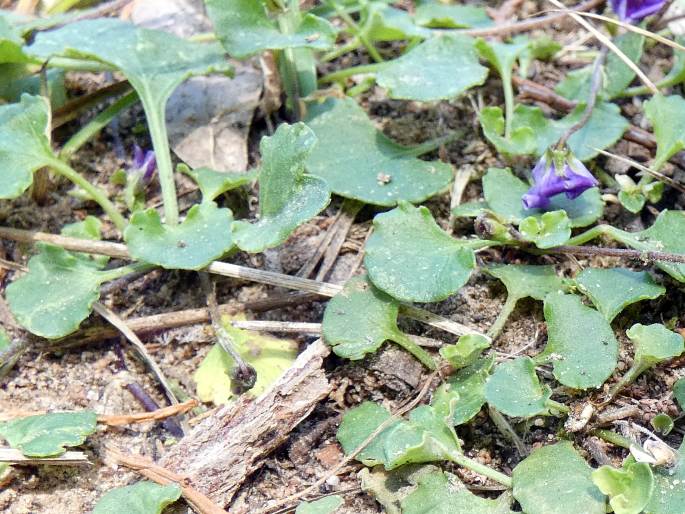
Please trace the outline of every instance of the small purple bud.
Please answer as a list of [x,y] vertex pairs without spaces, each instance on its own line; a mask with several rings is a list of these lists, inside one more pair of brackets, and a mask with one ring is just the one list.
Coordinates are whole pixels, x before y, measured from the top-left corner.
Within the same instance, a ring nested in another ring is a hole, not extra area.
[[618,16],[621,21],[630,23],[637,22],[650,15],[657,13],[666,2],[666,0],[612,0],[611,4],[614,11]]
[[549,149],[541,158],[532,171],[533,179],[533,185],[522,198],[523,206],[528,209],[537,208],[545,209],[549,207],[551,197],[564,192],[569,199],[575,199],[588,189],[596,186],[600,183],[587,169],[569,150],[555,150]]
[[142,174],[142,180],[144,184],[149,184],[154,176],[154,173],[156,169],[156,159],[154,151],[150,150],[144,152],[138,145],[134,145],[132,165],[128,171],[131,173],[137,172]]

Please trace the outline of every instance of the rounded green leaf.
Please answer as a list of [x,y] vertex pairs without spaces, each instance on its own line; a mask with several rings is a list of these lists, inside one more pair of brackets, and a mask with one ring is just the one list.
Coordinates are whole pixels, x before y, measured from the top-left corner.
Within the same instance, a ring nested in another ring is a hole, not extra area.
[[319,178],[305,173],[305,162],[317,143],[315,134],[302,122],[293,125],[281,124],[273,136],[263,138],[260,145],[262,160],[259,178],[259,220],[254,223],[239,221],[234,223],[233,230],[236,243],[242,250],[255,253],[282,244],[298,226],[312,218],[327,206],[330,200],[330,192],[325,181]]
[[177,501],[181,495],[181,488],[176,483],[163,486],[149,481],[142,481],[130,486],[120,487],[108,491],[97,503],[92,514],[161,514],[165,507]]
[[551,293],[546,297],[544,305],[544,315],[547,322],[548,334],[548,342],[543,352],[536,357],[536,362],[541,362],[545,359],[549,360],[553,366],[553,375],[563,384],[571,388],[584,389],[601,386],[613,372],[616,366],[618,357],[618,343],[608,321],[597,311],[584,305],[578,296],[560,293]]
[[556,273],[553,266],[531,265],[519,265],[509,264],[507,265],[493,265],[483,268],[485,272],[497,278],[503,282],[507,290],[508,298],[520,299],[530,297],[542,301],[549,293],[559,291],[564,289],[563,281]]
[[387,339],[395,342],[412,353],[429,367],[435,367],[432,359],[426,352],[416,345],[396,326],[399,304],[390,297],[373,286],[364,275],[349,280],[342,291],[330,300],[325,310],[322,325],[323,340],[334,349],[336,355],[353,360],[364,358],[366,354],[375,352]]
[[559,210],[557,211],[546,212],[540,216],[530,216],[521,221],[519,225],[519,230],[523,237],[532,242],[539,248],[544,249],[551,248],[562,245],[571,237],[571,223],[565,211]]
[[683,337],[679,334],[669,330],[664,326],[660,324],[643,325],[638,323],[632,326],[626,333],[633,343],[635,347],[635,361],[656,363],[680,356],[685,349]]
[[654,488],[654,478],[650,466],[645,463],[632,462],[620,469],[605,465],[592,472],[592,480],[601,492],[609,496],[609,503],[616,514],[640,514],[648,502]]
[[470,366],[461,369],[447,380],[452,393],[458,395],[458,401],[455,406],[451,418],[452,424],[456,426],[466,423],[478,414],[485,402],[485,385],[494,365],[494,356],[493,355],[480,359]]
[[442,346],[439,350],[440,355],[451,364],[453,368],[458,369],[471,365],[477,360],[482,352],[491,346],[491,340],[483,335],[477,334],[467,334],[460,337],[456,344]]
[[333,46],[336,36],[335,28],[326,20],[309,14],[305,15],[292,34],[280,32],[277,22],[268,12],[266,2],[262,0],[206,0],[207,11],[213,22],[217,36],[230,55],[237,58],[244,58],[262,51],[302,47],[324,50]]
[[417,24],[427,27],[436,28],[481,28],[493,25],[493,20],[487,15],[487,11],[484,7],[468,5],[449,4],[438,0],[423,0],[417,3],[414,16]]
[[680,378],[674,383],[673,388],[673,395],[679,405],[681,410],[685,410],[685,378]]
[[135,259],[161,266],[168,269],[185,269],[198,270],[224,255],[233,245],[231,230],[233,220],[231,211],[226,208],[219,208],[214,202],[208,201],[194,206],[189,210],[186,219],[180,224],[172,226],[162,224],[159,214],[154,208],[134,213],[129,224],[124,232],[124,238],[131,254]]
[[662,95],[655,95],[644,104],[645,115],[652,124],[657,144],[657,151],[652,168],[657,171],[674,155],[685,147],[685,100],[679,94],[666,97]]
[[505,155],[513,156],[520,155],[528,155],[536,153],[536,139],[532,127],[520,126],[513,130],[509,139],[504,138],[505,128],[505,120],[503,111],[500,107],[490,106],[482,109],[479,114],[479,121],[485,137],[493,144],[498,151]]
[[510,495],[506,493],[496,500],[488,499],[477,496],[468,490],[464,484],[459,481],[457,477],[438,471],[421,477],[417,487],[401,502],[402,514],[464,514],[468,513],[481,514],[513,514],[509,507],[511,500]]
[[87,436],[95,432],[97,420],[96,413],[89,411],[53,413],[20,418],[5,422],[0,422],[0,436],[6,439],[10,446],[20,450],[26,457],[51,457],[60,455],[65,452],[65,447],[80,446],[85,440]]
[[664,435],[668,435],[674,427],[674,421],[668,414],[660,413],[654,416],[650,422],[655,431],[659,432]]
[[[685,254],[685,215],[684,211],[663,210],[658,216],[653,225],[642,231],[635,233],[623,233],[620,241],[633,248],[641,250],[667,252],[681,254]],[[679,282],[685,282],[685,264],[672,263],[660,261],[655,264]]]
[[0,175],[0,198],[9,199],[18,197],[32,184],[33,172],[47,165],[54,158],[50,145],[50,107],[48,101],[42,97],[23,94],[19,103],[4,105],[0,106],[0,160],[3,164],[3,171]]
[[48,338],[57,338],[62,337],[76,330],[82,321],[89,316],[94,302],[98,300],[100,284],[110,279],[110,273],[99,270],[98,262],[85,259],[55,246],[43,245],[39,254],[31,258],[28,264],[29,271],[9,285],[6,290],[6,296],[10,309],[21,325],[34,334]]
[[647,299],[654,299],[665,293],[665,288],[655,283],[650,274],[644,271],[634,271],[623,268],[587,268],[579,273],[575,279],[581,291],[586,294],[600,313],[610,322],[624,309],[629,305]]
[[417,208],[407,203],[403,203],[389,212],[377,215],[374,219],[374,232],[367,242],[365,262],[370,278],[375,285],[395,298],[405,301],[422,302],[433,302],[442,300],[453,294],[466,283],[475,265],[474,251],[450,236],[439,227],[428,210],[422,206]]
[[197,184],[201,191],[202,195],[204,201],[214,200],[223,193],[250,183],[257,179],[259,173],[255,171],[250,171],[244,173],[217,171],[204,167],[193,169],[184,164],[179,164],[176,170],[191,177]]
[[596,488],[591,479],[591,469],[569,442],[561,442],[556,444],[536,449],[533,453],[515,467],[512,474],[514,496],[526,514],[606,514],[606,500],[604,495]]
[[416,25],[410,14],[404,10],[393,7],[381,1],[372,1],[361,5],[361,23],[362,31],[370,41],[395,41],[409,39],[414,37],[423,39],[431,36],[432,31],[423,27]]
[[535,371],[535,364],[530,357],[520,357],[515,359],[499,364],[488,380],[485,387],[485,397],[488,403],[504,414],[515,417],[531,417],[547,412],[546,402],[552,397],[550,387],[541,385]]
[[418,159],[414,150],[397,144],[378,131],[361,107],[352,99],[331,99],[311,107],[308,125],[318,137],[318,143],[307,160],[308,172],[325,179],[332,191],[341,196],[380,206],[394,206],[401,200],[418,203],[447,188],[452,179],[452,167],[440,161],[429,162]]
[[474,40],[466,36],[456,35],[444,35],[429,39],[409,52],[381,67],[376,76],[377,83],[387,90],[390,98],[413,100],[427,102],[455,98],[472,87],[483,84],[488,74],[488,69],[480,64],[474,48]]

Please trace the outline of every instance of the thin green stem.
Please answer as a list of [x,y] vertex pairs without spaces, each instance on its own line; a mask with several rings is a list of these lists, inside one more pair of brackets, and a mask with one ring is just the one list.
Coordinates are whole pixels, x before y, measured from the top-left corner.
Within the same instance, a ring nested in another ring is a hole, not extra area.
[[632,383],[645,371],[650,367],[651,364],[636,360],[626,373],[621,378],[609,391],[607,401],[611,401],[622,389]]
[[505,486],[508,487],[512,487],[512,479],[507,475],[478,462],[460,453],[455,452],[451,452],[449,456],[449,460],[459,465],[469,469]]
[[136,92],[132,91],[122,97],[107,108],[86,124],[69,139],[63,147],[59,155],[62,160],[68,162],[74,153],[105,127],[121,112],[134,104],[138,101],[138,96]]
[[596,238],[606,234],[611,227],[607,225],[597,225],[584,232],[573,237],[566,242],[565,245],[570,246],[576,246],[581,245]]
[[506,300],[499,314],[494,322],[487,332],[487,335],[494,341],[498,337],[511,314],[514,311],[518,298],[511,295],[508,295]]
[[554,410],[565,413],[567,414],[571,412],[571,409],[567,406],[559,402],[553,401],[555,400],[548,399],[545,403],[546,406],[551,409]]
[[396,334],[393,334],[392,340],[415,357],[430,370],[436,370],[436,365],[432,357],[422,348],[415,343],[405,334],[398,330]]
[[344,69],[325,75],[319,79],[319,83],[327,83],[340,81],[355,75],[371,73],[375,73],[381,69],[386,63],[373,63],[375,64],[361,65]]
[[323,55],[320,59],[321,62],[329,62],[336,59],[341,56],[345,54],[353,51],[360,47],[361,43],[358,37],[354,37],[347,43]]
[[158,174],[162,192],[162,198],[164,206],[165,222],[169,225],[177,225],[179,216],[178,204],[172,164],[165,120],[165,110],[162,108],[154,108],[155,105],[151,98],[146,98],[144,94],[139,97],[143,104],[148,124],[149,131],[155,153]]
[[596,429],[591,432],[591,434],[612,444],[628,449],[634,444],[631,440],[612,431],[604,429]]
[[[50,57],[47,63],[48,67],[54,68],[58,68],[70,71],[97,72],[112,71],[115,69],[111,66],[100,62],[85,60],[60,57]],[[40,58],[32,58],[30,63],[38,66],[42,66],[45,64],[45,60]]]
[[515,106],[513,85],[511,79],[511,74],[509,73],[502,77],[502,81],[505,104],[505,139],[509,140],[513,129],[514,110]]
[[383,58],[370,40],[369,40],[364,32],[351,17],[336,1],[330,0],[325,2],[336,11],[336,13],[348,26],[353,35],[357,37],[361,43],[367,50],[372,59],[377,63],[385,61]]
[[[651,89],[645,86],[637,86],[626,89],[617,96],[622,98],[652,94]],[[663,79],[655,84],[658,89],[662,89],[672,87],[683,82],[682,76],[675,75],[671,77],[667,76]]]
[[98,203],[121,232],[126,226],[126,220],[119,212],[116,207],[109,199],[104,191],[98,187],[93,185],[67,164],[57,158],[53,158],[48,164],[55,172],[63,176],[87,192],[94,201]]
[[152,264],[140,262],[136,262],[128,265],[123,266],[103,272],[106,277],[105,281],[112,281],[130,274],[149,271],[156,267]]

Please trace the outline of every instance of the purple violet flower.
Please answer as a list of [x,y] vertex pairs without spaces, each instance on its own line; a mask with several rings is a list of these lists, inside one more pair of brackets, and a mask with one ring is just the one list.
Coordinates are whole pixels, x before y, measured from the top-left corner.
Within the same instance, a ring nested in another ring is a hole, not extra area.
[[142,182],[146,185],[150,183],[154,175],[156,168],[156,158],[153,150],[149,150],[145,152],[138,145],[134,145],[133,158],[132,165],[128,172],[134,173],[137,172],[142,174]]
[[659,11],[666,1],[667,0],[612,0],[611,2],[612,8],[621,21],[629,23],[638,22],[644,18]]
[[553,196],[564,192],[569,199],[575,199],[588,189],[596,186],[600,183],[588,170],[568,149],[562,150],[549,149],[541,158],[532,171],[534,184],[522,198],[523,206],[528,209],[537,208],[544,209],[548,207]]

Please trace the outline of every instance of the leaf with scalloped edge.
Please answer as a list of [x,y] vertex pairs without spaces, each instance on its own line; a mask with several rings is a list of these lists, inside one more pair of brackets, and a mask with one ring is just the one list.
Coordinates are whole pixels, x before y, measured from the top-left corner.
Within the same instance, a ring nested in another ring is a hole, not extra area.
[[475,257],[470,243],[454,239],[439,227],[428,210],[424,206],[416,207],[403,202],[396,208],[388,212],[377,215],[374,219],[374,231],[366,246],[366,255],[364,261],[371,280],[376,286],[393,297],[404,301],[421,302],[431,302],[443,300],[458,291],[467,281],[475,265]]
[[599,488],[601,492],[609,496],[609,503],[615,514],[640,514],[648,503],[654,489],[654,478],[650,466],[645,463],[637,463],[630,457],[620,470],[606,464],[593,471],[591,476],[594,484]]
[[181,489],[179,485],[172,483],[164,486],[148,481],[142,481],[133,485],[114,488],[105,493],[95,506],[92,514],[161,514],[165,507],[177,501],[181,495]]
[[521,234],[526,240],[534,243],[536,247],[543,249],[551,248],[562,245],[571,237],[571,223],[565,211],[561,210],[545,212],[541,215],[530,216],[522,220],[519,225],[518,229]]
[[50,146],[50,107],[48,101],[42,97],[23,94],[19,103],[0,105],[0,160],[3,164],[3,171],[0,177],[0,198],[9,199],[18,197],[32,184],[34,171],[46,166],[55,159]]
[[652,124],[657,145],[657,151],[651,168],[657,171],[674,155],[685,147],[685,100],[679,95],[673,95],[665,97],[661,95],[655,95],[644,103],[644,113]]
[[246,172],[229,172],[217,171],[209,168],[203,167],[192,169],[188,166],[180,163],[177,167],[177,171],[185,174],[193,179],[200,189],[204,201],[214,200],[222,194],[230,190],[249,184],[258,178],[258,171],[254,170]]
[[609,323],[598,311],[584,305],[579,296],[558,292],[547,295],[544,304],[544,315],[547,323],[548,339],[544,351],[534,358],[537,363],[549,361],[552,365],[555,378],[566,386],[579,389],[585,389],[601,386],[613,372],[618,362],[618,343]]
[[84,442],[87,436],[95,432],[97,420],[96,413],[89,411],[52,413],[19,418],[0,423],[0,436],[7,440],[10,446],[20,450],[26,457],[51,457],[61,455],[66,451],[65,447],[79,446]]
[[131,254],[135,259],[161,266],[167,269],[180,269],[199,270],[222,256],[234,246],[231,230],[233,219],[231,211],[226,208],[219,208],[212,200],[195,205],[189,210],[185,219],[182,223],[173,226],[162,224],[160,216],[156,209],[152,208],[134,213],[124,232],[124,238]]
[[510,493],[504,493],[496,500],[483,498],[472,493],[456,476],[439,471],[421,477],[417,487],[401,502],[403,514],[463,514],[467,513],[480,514],[513,514],[510,508],[512,501]]
[[488,69],[480,64],[474,48],[474,40],[466,36],[456,35],[442,35],[429,39],[400,57],[384,64],[376,74],[376,83],[387,90],[389,98],[413,100],[425,102],[453,99],[475,86],[482,85],[487,77]]
[[280,50],[290,48],[308,48],[325,51],[334,45],[336,37],[336,30],[327,20],[306,13],[292,33],[284,33],[279,29],[278,22],[268,11],[267,3],[263,0],[205,0],[208,14],[214,25],[214,29],[219,40],[231,56],[241,59],[266,50]]
[[306,163],[307,171],[324,179],[333,192],[341,196],[380,206],[394,206],[401,200],[418,203],[446,189],[453,177],[451,165],[438,161],[424,161],[417,158],[417,150],[399,145],[379,131],[353,98],[337,99],[329,98],[323,103],[310,106],[307,124],[317,136],[318,143]]
[[415,344],[397,326],[397,319],[399,308],[399,303],[373,286],[364,275],[349,280],[341,292],[330,300],[325,310],[322,325],[323,339],[333,350],[336,355],[353,360],[362,359],[366,354],[375,352],[386,340],[393,341],[409,351],[430,368],[434,369],[435,365],[430,355]]
[[491,346],[491,339],[481,334],[466,334],[460,337],[456,344],[442,346],[439,350],[440,355],[451,364],[454,369],[458,369],[469,366],[478,360],[482,352]]
[[20,324],[32,333],[47,338],[58,338],[69,334],[77,329],[82,321],[90,315],[93,303],[99,299],[99,286],[105,282],[121,276],[117,269],[109,270],[101,270],[102,263],[74,254],[56,246],[40,244],[40,253],[29,259],[28,272],[12,282],[6,289],[5,296],[12,312]]
[[485,397],[488,403],[504,414],[516,417],[530,417],[547,413],[547,402],[551,396],[551,390],[547,385],[541,385],[536,373],[534,360],[528,357],[520,357],[501,363],[496,367],[494,372],[487,381],[485,389]]
[[527,514],[606,514],[606,498],[595,486],[591,479],[592,469],[577,452],[569,441],[559,443],[539,448],[534,451],[514,468],[512,475],[513,495]]
[[631,304],[644,300],[657,298],[666,292],[664,287],[655,283],[650,274],[645,271],[635,271],[624,268],[586,268],[577,275],[575,280],[579,287],[580,291],[587,295],[599,312],[610,322],[623,310]]
[[[466,423],[478,414],[485,402],[485,386],[488,378],[494,366],[494,355],[490,355],[480,359],[471,365],[462,369],[458,370],[455,374],[448,378],[446,383],[449,387],[450,394],[457,395],[458,399],[451,416],[451,423],[456,426]],[[439,388],[435,394],[436,398],[441,393]]]
[[317,143],[316,135],[302,122],[293,125],[281,124],[273,136],[263,138],[260,145],[262,157],[259,179],[259,220],[255,222],[237,221],[233,224],[233,232],[236,243],[242,250],[254,253],[276,246],[285,241],[296,228],[316,215],[327,206],[330,200],[330,191],[326,182],[318,177],[305,173],[305,162]]

